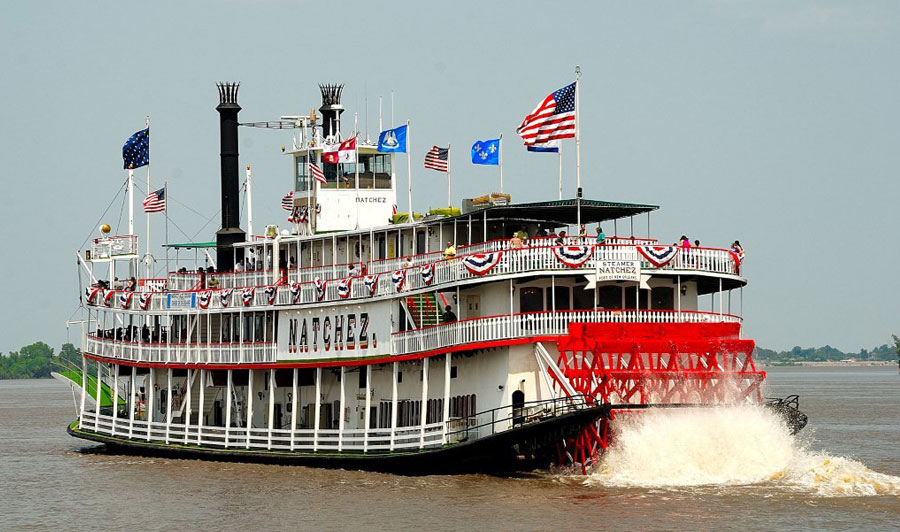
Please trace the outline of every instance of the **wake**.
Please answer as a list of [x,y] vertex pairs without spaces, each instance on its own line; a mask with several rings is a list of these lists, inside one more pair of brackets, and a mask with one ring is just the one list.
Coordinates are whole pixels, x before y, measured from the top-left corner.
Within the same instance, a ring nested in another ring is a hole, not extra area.
[[811,451],[799,440],[792,436],[781,418],[769,409],[760,406],[745,405],[709,408],[653,409],[636,414],[620,415],[616,421],[614,442],[600,463],[584,482],[592,486],[658,488],[678,488],[702,486],[729,486],[764,485],[828,497],[884,495],[900,495],[900,478],[871,471],[858,461]]

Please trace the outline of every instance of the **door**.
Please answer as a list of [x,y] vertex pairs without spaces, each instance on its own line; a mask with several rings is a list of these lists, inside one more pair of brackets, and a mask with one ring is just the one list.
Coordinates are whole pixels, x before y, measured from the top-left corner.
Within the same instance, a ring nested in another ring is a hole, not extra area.
[[524,422],[524,408],[525,396],[524,392],[520,390],[517,390],[512,393],[512,408],[513,426],[519,425]]
[[469,319],[481,317],[480,308],[480,295],[466,295],[466,319]]

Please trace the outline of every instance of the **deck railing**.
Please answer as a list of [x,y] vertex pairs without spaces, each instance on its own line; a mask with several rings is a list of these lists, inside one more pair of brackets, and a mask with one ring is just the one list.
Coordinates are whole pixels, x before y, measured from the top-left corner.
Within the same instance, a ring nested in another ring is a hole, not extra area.
[[[325,295],[320,297],[314,282],[299,282],[300,297],[295,299],[291,292],[291,278],[296,270],[290,270],[277,276],[271,271],[228,274],[214,274],[216,279],[231,279],[228,283],[220,282],[219,287],[207,290],[208,303],[200,304],[200,293],[189,274],[176,274],[170,277],[170,285],[188,287],[186,291],[172,291],[152,296],[147,310],[165,310],[181,308],[216,308],[257,307],[363,299],[400,293],[390,278],[394,271],[403,271],[405,275],[402,291],[425,289],[439,290],[442,286],[472,279],[539,272],[568,271],[574,270],[556,258],[553,244],[510,249],[508,241],[491,241],[481,252],[488,253],[491,246],[502,252],[498,263],[488,272],[480,276],[469,271],[463,263],[464,254],[455,258],[424,261],[422,265],[383,271],[369,271],[369,277],[377,276],[374,293],[365,285],[363,276],[338,279],[320,279],[325,285]],[[600,245],[594,247],[590,258],[576,270],[583,271],[593,270],[599,261],[620,260],[641,261],[644,271],[675,270],[698,271],[728,275],[739,275],[740,263],[728,249],[692,248],[683,249],[670,261],[661,268],[655,268],[641,256],[634,245]],[[94,299],[93,305],[123,308],[119,297],[105,298],[101,295]],[[222,284],[234,285],[243,283],[264,283],[251,286],[254,293],[244,293],[245,288],[231,288]],[[428,284],[420,269],[426,264],[433,266],[432,279]],[[276,292],[272,302],[265,290],[268,285]],[[129,305],[131,309],[139,308],[136,295]],[[232,290],[223,302],[222,296],[225,289]],[[349,290],[341,290],[341,283],[349,285]],[[345,275],[347,265],[340,265]],[[245,295],[248,303],[244,304]]]
[[[404,355],[444,349],[456,346],[468,347],[525,338],[549,338],[567,335],[569,323],[740,323],[742,318],[729,314],[695,311],[642,310],[581,310],[577,311],[549,311],[484,317],[431,326],[392,334],[390,355]],[[90,335],[87,337],[86,352],[108,358],[147,363],[210,364],[276,363],[277,359],[276,342],[232,343],[148,343],[106,338]]]

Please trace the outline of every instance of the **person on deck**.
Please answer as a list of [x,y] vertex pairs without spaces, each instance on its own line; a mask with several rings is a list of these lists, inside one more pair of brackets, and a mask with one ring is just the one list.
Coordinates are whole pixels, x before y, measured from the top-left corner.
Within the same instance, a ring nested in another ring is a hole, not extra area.
[[565,245],[566,241],[566,232],[564,231],[560,231],[556,239],[555,240],[555,244],[561,246],[561,245]]
[[605,242],[606,236],[601,227],[598,225],[596,229],[596,244],[604,244]]
[[124,289],[126,291],[133,292],[137,290],[137,283],[136,279],[132,275],[128,280]]
[[510,240],[510,246],[509,244],[510,249],[519,249],[524,248],[523,241],[520,237],[517,231]]
[[451,323],[457,321],[457,317],[453,311],[450,305],[446,305],[442,318],[443,323]]
[[455,247],[451,241],[447,241],[447,246],[444,251],[444,259],[450,259],[455,258],[457,253]]
[[586,225],[581,223],[579,231],[579,236],[581,237],[585,237],[587,236],[587,232]]

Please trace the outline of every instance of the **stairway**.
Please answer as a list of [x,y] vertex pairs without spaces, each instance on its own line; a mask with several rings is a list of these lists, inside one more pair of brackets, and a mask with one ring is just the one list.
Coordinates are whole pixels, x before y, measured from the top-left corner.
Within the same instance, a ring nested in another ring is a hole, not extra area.
[[407,305],[414,323],[417,328],[440,324],[442,315],[442,308],[438,303],[436,295],[432,292],[407,296]]

